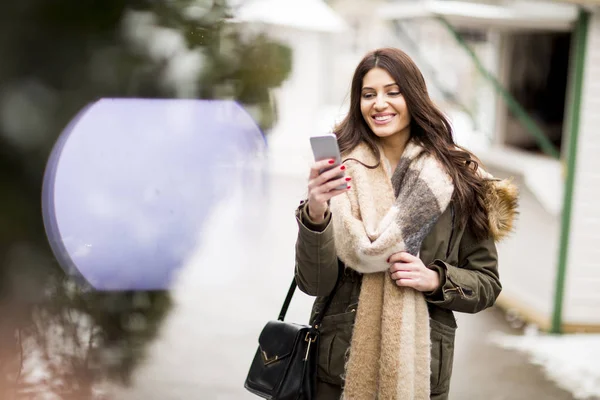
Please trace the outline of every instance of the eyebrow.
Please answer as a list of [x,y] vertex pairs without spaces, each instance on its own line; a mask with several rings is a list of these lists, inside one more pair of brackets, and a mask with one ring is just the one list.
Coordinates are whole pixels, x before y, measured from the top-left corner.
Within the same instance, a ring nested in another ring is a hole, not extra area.
[[[400,86],[395,82],[387,84],[383,87],[386,88],[392,86]],[[370,87],[363,87],[362,90],[376,90]]]

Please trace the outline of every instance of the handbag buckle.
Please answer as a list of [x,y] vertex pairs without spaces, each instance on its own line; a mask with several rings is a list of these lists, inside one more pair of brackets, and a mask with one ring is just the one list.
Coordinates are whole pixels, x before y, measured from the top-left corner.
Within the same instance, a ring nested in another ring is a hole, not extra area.
[[316,334],[315,337],[311,338],[310,336],[310,332],[307,332],[305,337],[305,341],[308,342],[314,343],[316,340]]
[[262,355],[265,366],[273,363],[277,361],[278,361],[278,354],[271,358],[270,359],[264,350],[261,350]]
[[308,359],[309,354],[311,346],[311,344],[315,342],[317,337],[315,334],[315,336],[311,338],[310,336],[310,332],[307,332],[305,339],[305,340],[308,344],[306,353],[305,357],[303,361],[307,361]]

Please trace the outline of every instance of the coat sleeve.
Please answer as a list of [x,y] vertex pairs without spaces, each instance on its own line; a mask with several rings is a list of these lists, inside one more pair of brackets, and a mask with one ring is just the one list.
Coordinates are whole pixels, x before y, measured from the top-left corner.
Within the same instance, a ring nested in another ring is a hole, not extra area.
[[440,274],[440,287],[432,293],[426,294],[427,301],[440,307],[459,312],[476,313],[490,307],[494,304],[502,289],[499,278],[497,250],[493,238],[476,241],[468,228],[464,234],[459,245],[459,262],[456,266],[448,264],[442,260],[436,260],[428,267],[435,270]]
[[296,244],[295,269],[295,280],[300,290],[309,295],[316,296],[327,296],[333,289],[336,283],[338,275],[338,262],[333,237],[333,227],[331,221],[331,215],[329,211],[322,224],[315,224],[311,222],[304,203],[296,211],[296,218],[299,229]]

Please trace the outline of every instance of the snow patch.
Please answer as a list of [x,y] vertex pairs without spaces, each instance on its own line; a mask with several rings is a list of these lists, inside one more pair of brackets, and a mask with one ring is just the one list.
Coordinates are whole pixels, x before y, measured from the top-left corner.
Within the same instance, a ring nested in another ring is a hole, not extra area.
[[548,378],[562,388],[572,393],[575,399],[588,400],[600,398],[600,334],[570,334],[560,335],[538,334],[535,328],[526,329],[525,336],[519,336],[500,333],[491,334],[490,341],[495,344],[506,349],[516,350],[528,355],[532,363],[541,366]]

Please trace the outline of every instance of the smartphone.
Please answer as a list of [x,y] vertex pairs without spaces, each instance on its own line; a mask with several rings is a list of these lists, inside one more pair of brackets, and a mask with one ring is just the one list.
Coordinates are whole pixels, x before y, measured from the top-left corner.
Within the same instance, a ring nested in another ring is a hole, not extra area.
[[[337,137],[332,133],[323,135],[310,137],[310,141],[315,161],[319,161],[327,159],[334,159],[334,164],[320,171],[321,173],[340,166],[341,164],[341,156],[337,141]],[[335,180],[344,177],[344,172],[341,170],[339,175],[331,180]],[[348,186],[345,183],[335,188],[339,190],[344,189]]]

